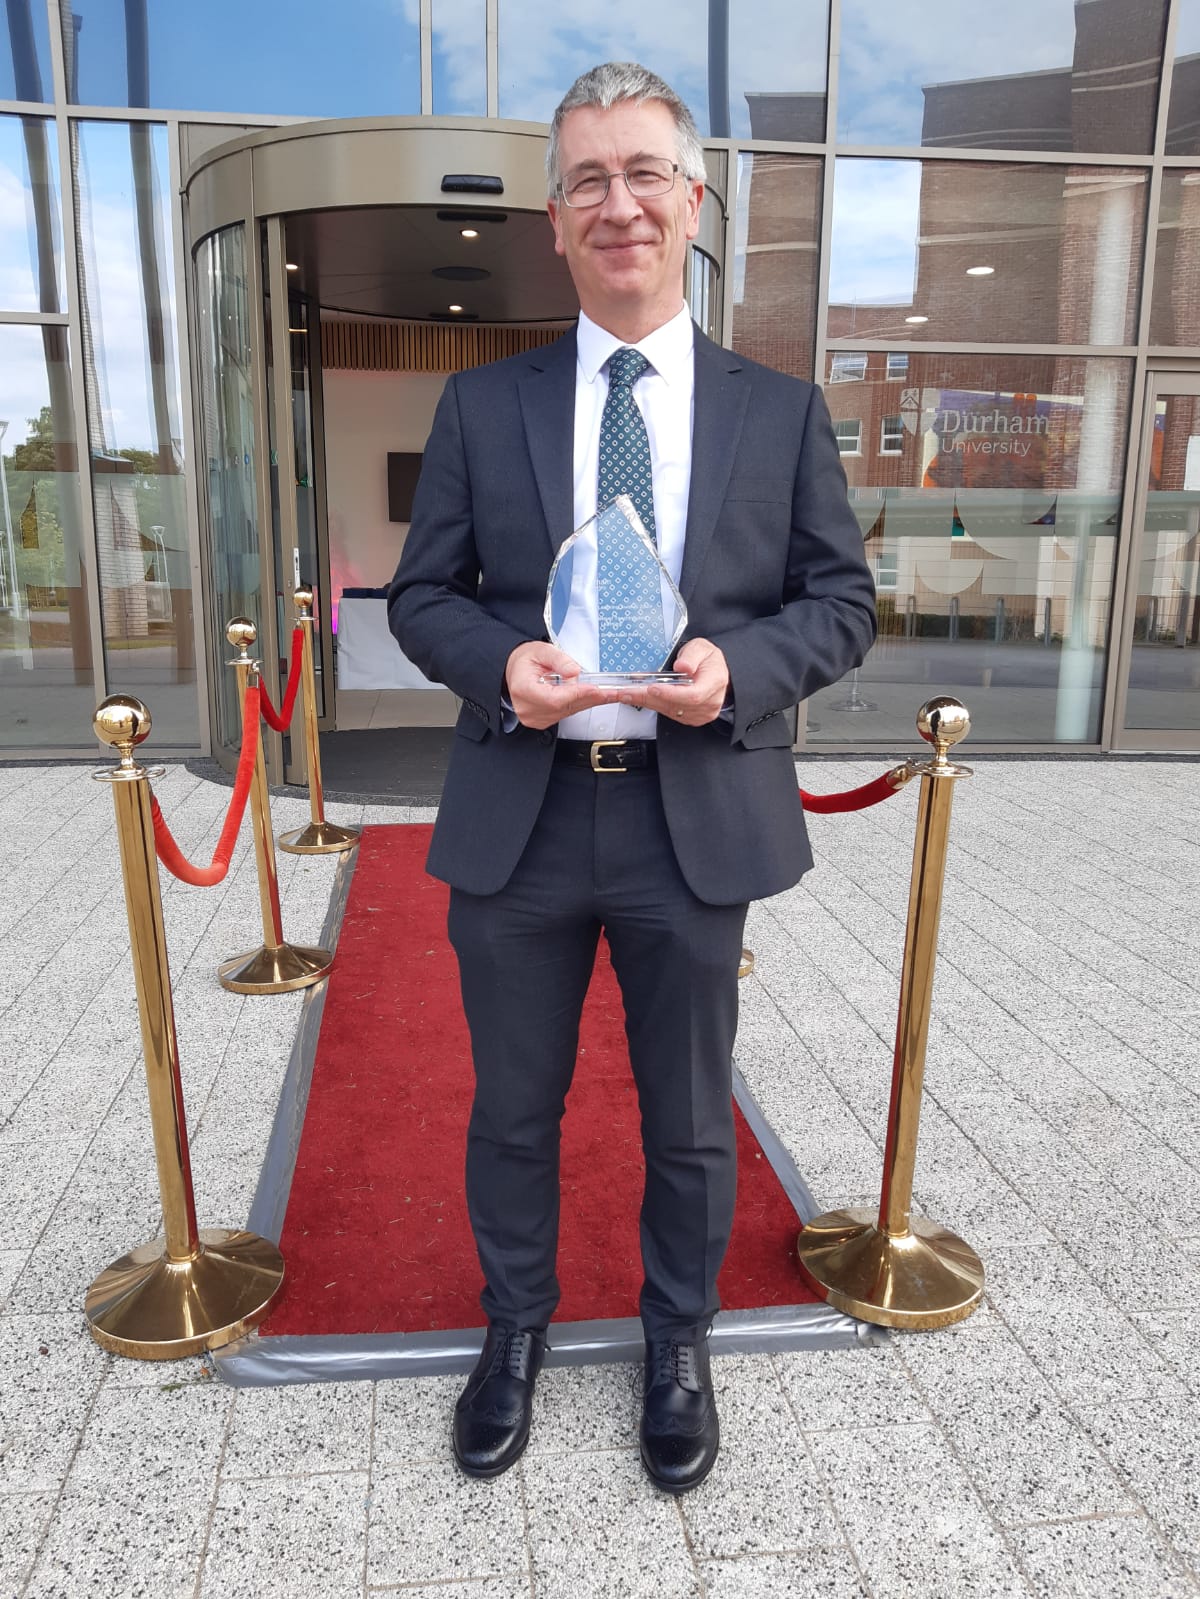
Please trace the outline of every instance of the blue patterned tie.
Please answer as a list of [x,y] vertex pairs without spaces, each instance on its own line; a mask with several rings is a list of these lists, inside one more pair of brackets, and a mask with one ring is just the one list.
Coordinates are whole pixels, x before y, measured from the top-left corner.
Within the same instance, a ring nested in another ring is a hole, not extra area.
[[604,508],[617,494],[629,495],[652,540],[655,534],[651,457],[645,423],[632,394],[632,386],[650,365],[645,357],[632,347],[621,347],[610,357],[608,394],[601,421],[599,449],[597,552],[599,668],[603,673],[658,670],[666,654],[658,560],[619,515],[605,516]]

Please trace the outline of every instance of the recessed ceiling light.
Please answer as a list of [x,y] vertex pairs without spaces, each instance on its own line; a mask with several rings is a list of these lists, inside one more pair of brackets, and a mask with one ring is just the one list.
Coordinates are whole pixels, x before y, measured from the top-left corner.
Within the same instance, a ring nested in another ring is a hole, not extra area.
[[464,310],[461,304],[452,304],[448,306],[448,310],[452,313],[460,313]]
[[907,324],[923,324],[928,322],[929,318],[924,315],[912,315],[904,319]]
[[479,237],[478,230],[474,228],[463,228],[460,235],[465,239],[475,239]]
[[995,268],[991,266],[976,266],[966,269],[966,274],[972,276],[986,276],[994,274]]
[[298,264],[290,262],[285,263],[287,272],[294,272],[298,271]]

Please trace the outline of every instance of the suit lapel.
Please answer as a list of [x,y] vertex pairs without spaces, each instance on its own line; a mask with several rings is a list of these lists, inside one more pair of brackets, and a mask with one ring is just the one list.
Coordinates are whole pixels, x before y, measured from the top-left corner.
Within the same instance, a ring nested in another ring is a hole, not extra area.
[[749,392],[748,380],[738,356],[714,343],[697,330],[695,335],[692,461],[686,531],[680,590],[686,602],[691,596],[715,529],[739,443]]
[[529,368],[517,385],[529,452],[552,547],[556,549],[573,530],[574,498],[573,472],[576,338],[573,330],[555,344],[531,353]]

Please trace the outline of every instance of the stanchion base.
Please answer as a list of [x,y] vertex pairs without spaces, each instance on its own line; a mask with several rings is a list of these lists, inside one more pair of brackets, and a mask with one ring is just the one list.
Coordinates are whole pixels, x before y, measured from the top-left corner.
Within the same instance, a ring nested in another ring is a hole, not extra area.
[[330,970],[334,958],[331,952],[320,948],[297,946],[286,943],[276,948],[263,947],[222,963],[218,970],[218,979],[222,986],[236,993],[257,994],[276,993],[292,991],[315,983]]
[[911,1219],[909,1233],[897,1237],[879,1230],[877,1210],[853,1209],[824,1213],[808,1223],[798,1237],[797,1251],[801,1273],[812,1288],[835,1308],[873,1324],[913,1330],[928,1330],[953,1324],[968,1317],[983,1297],[984,1269],[974,1250],[960,1238],[934,1223],[921,1219]]
[[744,979],[751,975],[755,967],[755,953],[747,947],[742,947],[738,969],[738,979]]
[[171,1360],[221,1346],[243,1335],[264,1317],[282,1286],[285,1264],[276,1246],[259,1236],[242,1230],[206,1229],[199,1233],[201,1248],[194,1260],[170,1262],[161,1239],[139,1246],[106,1268],[89,1287],[84,1308],[91,1335],[105,1350],[140,1360]]
[[360,840],[360,830],[343,827],[323,819],[319,822],[312,822],[303,828],[279,836],[277,840],[278,847],[284,852],[302,855],[342,852],[354,847]]

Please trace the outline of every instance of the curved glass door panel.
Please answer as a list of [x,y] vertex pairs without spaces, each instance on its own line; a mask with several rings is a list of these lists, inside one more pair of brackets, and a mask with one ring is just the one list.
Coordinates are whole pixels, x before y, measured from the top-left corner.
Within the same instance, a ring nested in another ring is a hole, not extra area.
[[[1173,380],[1160,378],[1149,442],[1143,463],[1145,504],[1135,546],[1136,562],[1132,592],[1133,619],[1124,720],[1125,745],[1137,744],[1139,733],[1167,730],[1183,735],[1200,733],[1200,392],[1169,392]],[[1179,386],[1200,390],[1200,385],[1184,380]]]
[[[316,597],[316,614],[319,620],[325,607],[318,542],[317,453],[315,443],[310,362],[313,336],[319,337],[319,315],[306,300],[297,295],[288,296],[289,372],[289,395],[292,426],[292,461],[296,510],[296,544],[301,582],[311,587]],[[325,702],[325,681],[319,628],[314,635],[314,672],[317,717],[325,717],[329,708]],[[291,622],[279,635],[286,639],[291,633]],[[283,589],[290,595],[285,574]],[[289,618],[294,613],[290,604],[287,608]],[[276,569],[284,572],[282,563]]]
[[224,637],[227,623],[234,616],[245,615],[262,624],[261,570],[256,496],[251,331],[244,225],[239,222],[208,237],[196,249],[197,347],[201,395],[202,468],[207,480],[210,583],[208,593],[208,640],[217,657],[212,674],[216,741],[230,751],[240,746],[241,716],[234,675],[224,664],[230,653]]

